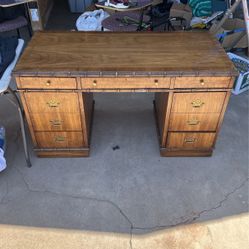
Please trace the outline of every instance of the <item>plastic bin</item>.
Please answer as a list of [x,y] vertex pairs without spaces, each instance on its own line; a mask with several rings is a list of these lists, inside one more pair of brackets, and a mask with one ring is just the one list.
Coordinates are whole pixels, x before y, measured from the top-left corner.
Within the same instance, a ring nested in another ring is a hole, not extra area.
[[70,9],[71,12],[76,13],[83,13],[86,9],[86,8],[90,6],[92,2],[92,0],[68,0],[69,5]]
[[232,92],[233,94],[237,95],[249,89],[249,60],[233,53],[227,53],[229,57],[232,61],[240,73],[238,77],[236,78]]

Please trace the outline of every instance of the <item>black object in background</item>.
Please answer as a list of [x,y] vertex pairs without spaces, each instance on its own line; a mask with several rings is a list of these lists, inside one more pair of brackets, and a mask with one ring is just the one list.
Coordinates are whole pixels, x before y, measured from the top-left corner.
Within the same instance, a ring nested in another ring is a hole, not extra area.
[[16,51],[15,53],[18,43],[18,39],[15,37],[1,37],[0,35],[0,78],[1,78],[4,72],[9,65],[14,59],[16,54]]
[[0,23],[4,21],[13,19],[18,17],[19,16],[25,15],[25,10],[23,5],[17,5],[19,6],[5,7],[7,8],[0,7]]

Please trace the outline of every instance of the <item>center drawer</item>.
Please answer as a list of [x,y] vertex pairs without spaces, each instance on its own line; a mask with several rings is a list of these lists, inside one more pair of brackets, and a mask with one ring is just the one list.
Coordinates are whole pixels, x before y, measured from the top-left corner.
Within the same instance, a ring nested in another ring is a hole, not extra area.
[[158,77],[159,78],[149,77],[107,77],[103,78],[81,78],[81,88],[84,89],[141,89],[154,88],[152,89],[159,88],[169,88],[170,86],[170,78]]
[[175,93],[173,99],[172,108],[171,112],[182,113],[220,113],[223,106],[224,100],[225,100],[226,92],[198,92],[196,93]]
[[31,113],[47,113],[58,112],[73,113],[78,112],[80,111],[78,98],[78,94],[76,93],[66,92],[68,93],[46,92],[43,93],[39,92],[25,92],[24,94],[26,101],[26,102]]
[[76,148],[83,147],[84,145],[83,136],[82,132],[36,132],[35,135],[38,147],[43,148]]

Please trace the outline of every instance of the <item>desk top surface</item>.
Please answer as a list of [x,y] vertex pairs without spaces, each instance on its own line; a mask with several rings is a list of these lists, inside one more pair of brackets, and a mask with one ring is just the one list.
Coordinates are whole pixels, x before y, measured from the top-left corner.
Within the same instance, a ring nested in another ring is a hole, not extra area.
[[107,32],[36,32],[25,50],[14,71],[14,75],[86,75],[84,76],[92,75],[96,76],[101,75],[148,75],[166,75],[173,76],[186,75],[195,76],[199,75],[210,76],[215,75],[219,76],[230,75],[237,75],[237,72],[223,49],[216,40],[207,32],[167,32],[163,33],[149,32],[117,33]]

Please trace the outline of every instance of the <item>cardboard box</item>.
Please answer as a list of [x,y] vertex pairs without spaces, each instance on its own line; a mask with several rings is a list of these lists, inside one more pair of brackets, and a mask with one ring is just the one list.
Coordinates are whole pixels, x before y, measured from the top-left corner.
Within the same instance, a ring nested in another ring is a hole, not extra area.
[[[214,34],[214,30],[215,31],[218,24],[219,23],[214,23],[210,29],[210,32],[215,35],[224,34],[227,32],[232,31],[237,29],[238,30],[242,28],[245,28],[245,22],[244,20],[235,18],[236,19],[227,19],[220,29]],[[231,48],[231,46],[240,36],[243,31],[239,31],[231,34],[226,35],[223,40],[221,44],[222,44],[223,48]],[[244,30],[244,35],[238,42],[234,47],[235,48],[244,48],[248,47],[248,42],[246,33]]]
[[170,17],[180,17],[186,20],[187,28],[188,26],[189,28],[192,17],[192,11],[188,4],[184,5],[186,4],[178,3],[174,3],[171,8],[170,11]]

